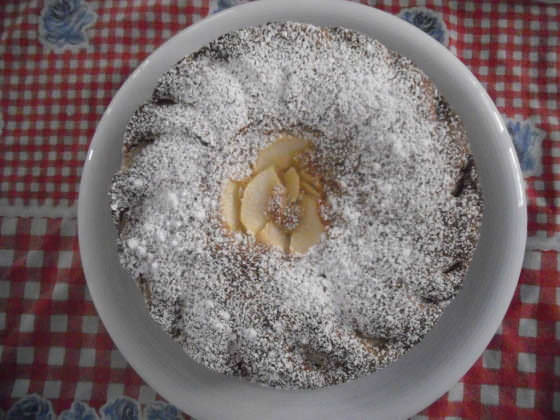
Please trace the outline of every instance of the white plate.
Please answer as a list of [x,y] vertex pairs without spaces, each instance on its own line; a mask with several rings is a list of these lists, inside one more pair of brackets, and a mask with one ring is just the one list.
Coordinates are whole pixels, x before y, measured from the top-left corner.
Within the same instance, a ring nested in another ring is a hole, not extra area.
[[[421,410],[439,397],[461,378],[480,355],[499,326],[514,292],[521,266],[526,238],[526,209],[522,176],[511,140],[499,113],[481,85],[463,64],[444,47],[419,30],[398,18],[372,8],[349,2],[325,0],[284,0],[276,2],[264,1],[233,8],[208,18],[179,33],[160,47],[142,63],[116,94],[100,122],[90,147],[82,177],[79,202],[79,235],[82,260],[89,289],[99,314],[116,345],[134,368],[152,387],[172,403],[199,419],[382,419],[407,417]],[[401,359],[387,368],[357,381],[317,391],[287,392],[270,389],[213,373],[192,361],[149,317],[135,284],[119,266],[115,244],[116,232],[111,221],[107,192],[113,173],[120,167],[122,136],[126,123],[135,109],[150,97],[159,76],[176,62],[224,33],[243,27],[278,20],[290,20],[325,25],[339,25],[368,34],[401,54],[410,58],[431,77],[464,121],[468,131],[486,202],[481,239],[462,291],[426,338]]]

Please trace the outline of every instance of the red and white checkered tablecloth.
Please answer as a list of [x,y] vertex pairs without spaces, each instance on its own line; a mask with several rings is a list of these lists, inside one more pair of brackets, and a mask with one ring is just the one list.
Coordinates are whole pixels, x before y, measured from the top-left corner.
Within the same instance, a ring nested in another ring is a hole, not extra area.
[[[76,227],[76,205],[81,168],[95,126],[115,92],[135,67],[163,41],[209,13],[240,1],[179,0],[175,1],[135,0],[0,0],[0,417],[21,418],[26,409],[42,418],[76,414],[81,409],[100,418],[123,418],[125,412],[136,418],[166,413],[167,418],[181,418],[181,414],[164,402],[131,368],[117,350],[100,321],[89,296],[80,263]],[[503,114],[513,138],[527,182],[529,214],[529,241],[519,286],[500,329],[480,359],[448,393],[414,418],[419,419],[560,419],[560,97],[560,5],[535,1],[510,1],[504,2],[386,0],[368,3],[415,23],[446,45],[477,75]]]

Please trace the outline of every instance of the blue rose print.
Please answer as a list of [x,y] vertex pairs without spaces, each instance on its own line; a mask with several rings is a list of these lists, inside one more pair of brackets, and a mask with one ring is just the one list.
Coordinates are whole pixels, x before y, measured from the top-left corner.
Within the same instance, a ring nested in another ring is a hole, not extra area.
[[506,118],[506,126],[512,138],[519,160],[522,171],[526,177],[533,176],[537,176],[542,174],[542,141],[545,137],[545,132],[535,126],[533,122],[529,120],[517,120]]
[[145,416],[144,416],[146,420],[177,420],[184,419],[180,412],[177,408],[169,404],[159,401],[153,403],[145,409]]
[[55,416],[50,402],[35,394],[30,394],[21,399],[12,406],[7,413],[6,418],[8,420],[54,420]]
[[88,41],[85,30],[94,24],[97,18],[96,13],[91,10],[88,4],[83,0],[47,0],[42,12],[40,20],[40,38],[43,43],[56,51],[61,51],[67,48],[73,50],[87,45]]
[[211,2],[210,10],[210,14],[216,13],[234,6],[246,3],[247,3],[251,0],[215,0]]
[[95,411],[85,403],[78,401],[74,401],[70,409],[62,412],[59,417],[59,420],[98,420],[98,417]]
[[415,7],[401,10],[399,14],[400,17],[423,31],[444,45],[447,45],[448,41],[448,33],[446,25],[440,14],[424,7]]
[[139,420],[139,410],[138,403],[130,398],[124,397],[120,397],[105,405],[101,409],[101,415],[103,420]]

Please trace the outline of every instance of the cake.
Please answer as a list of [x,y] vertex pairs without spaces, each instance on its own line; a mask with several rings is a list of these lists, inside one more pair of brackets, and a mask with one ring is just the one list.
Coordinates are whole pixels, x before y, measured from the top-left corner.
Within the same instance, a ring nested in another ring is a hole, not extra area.
[[314,389],[355,379],[391,364],[423,339],[461,288],[479,237],[483,203],[476,171],[463,124],[427,76],[410,61],[367,36],[340,27],[330,28],[290,22],[265,24],[228,33],[178,62],[160,78],[151,98],[132,115],[124,134],[122,167],[113,177],[110,193],[112,215],[118,231],[118,253],[122,265],[141,290],[151,317],[191,358],[214,371],[282,389]]

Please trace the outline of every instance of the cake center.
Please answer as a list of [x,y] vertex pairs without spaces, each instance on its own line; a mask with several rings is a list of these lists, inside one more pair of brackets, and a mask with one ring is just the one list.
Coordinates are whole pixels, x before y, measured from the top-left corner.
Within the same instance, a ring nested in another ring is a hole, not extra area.
[[304,254],[314,245],[320,242],[323,233],[326,229],[326,223],[322,220],[320,210],[325,200],[324,190],[321,177],[315,161],[315,151],[312,143],[301,138],[289,135],[282,135],[271,144],[260,151],[250,176],[242,181],[226,179],[221,198],[221,215],[227,228],[233,232],[241,232],[254,236],[258,242],[280,249],[287,253]]

